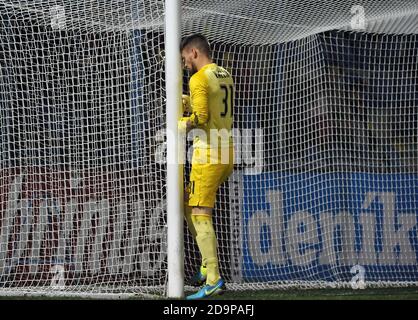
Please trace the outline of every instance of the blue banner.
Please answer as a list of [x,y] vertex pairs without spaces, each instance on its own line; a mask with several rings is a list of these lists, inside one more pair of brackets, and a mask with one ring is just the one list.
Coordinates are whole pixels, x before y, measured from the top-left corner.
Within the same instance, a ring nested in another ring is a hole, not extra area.
[[302,280],[337,281],[349,281],[353,276],[350,271],[356,265],[365,269],[365,281],[418,281],[418,242],[417,229],[418,207],[418,175],[398,174],[330,173],[305,173],[297,174],[263,173],[265,174],[244,176],[243,187],[244,191],[243,208],[243,269],[242,276],[247,281]]

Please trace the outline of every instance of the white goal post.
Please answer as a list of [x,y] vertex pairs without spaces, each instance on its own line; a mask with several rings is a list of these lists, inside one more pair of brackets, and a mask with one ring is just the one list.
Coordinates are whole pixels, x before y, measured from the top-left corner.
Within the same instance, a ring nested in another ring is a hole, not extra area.
[[188,75],[180,70],[179,40],[184,36],[200,32],[209,39],[214,61],[231,72],[235,82],[234,121],[235,171],[218,192],[213,222],[217,233],[220,270],[228,290],[392,286],[414,286],[418,285],[418,6],[415,0],[352,1],[265,0],[0,0],[0,295],[85,296],[119,298],[135,295],[181,297],[192,289],[187,283],[200,264],[199,252],[182,219],[183,182],[189,178],[190,161],[181,162],[183,154],[190,156],[191,136],[185,142],[177,138],[177,119],[181,116],[180,95],[188,92]]
[[171,208],[167,212],[168,240],[167,244],[168,264],[168,296],[174,298],[182,298],[184,295],[184,251],[183,222],[184,218],[183,213],[184,208],[183,201],[183,172],[182,168],[184,164],[180,161],[180,157],[183,153],[182,151],[185,147],[178,133],[178,121],[182,116],[181,99],[182,85],[181,58],[179,50],[180,46],[181,30],[181,0],[168,0],[166,3],[166,30],[165,34],[166,62],[166,81],[167,103],[167,208]]

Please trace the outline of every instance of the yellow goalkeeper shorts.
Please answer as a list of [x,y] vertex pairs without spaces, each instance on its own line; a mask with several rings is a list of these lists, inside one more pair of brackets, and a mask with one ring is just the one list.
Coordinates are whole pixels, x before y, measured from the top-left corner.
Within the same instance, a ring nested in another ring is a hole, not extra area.
[[233,171],[233,147],[223,149],[223,157],[221,151],[216,154],[210,154],[210,150],[200,149],[196,149],[193,151],[192,162],[192,167],[190,176],[189,193],[189,206],[194,207],[205,207],[214,208],[217,192],[221,184],[226,181]]

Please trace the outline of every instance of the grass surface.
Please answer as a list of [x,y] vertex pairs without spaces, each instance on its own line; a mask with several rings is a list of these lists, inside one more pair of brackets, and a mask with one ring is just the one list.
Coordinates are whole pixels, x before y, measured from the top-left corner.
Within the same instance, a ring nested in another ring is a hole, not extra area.
[[249,291],[239,292],[225,292],[224,295],[217,297],[217,299],[230,300],[250,299],[251,300],[322,300],[418,300],[418,288],[385,288],[381,289],[366,289],[362,290],[344,289],[321,289],[299,290],[266,290],[253,292]]
[[[370,289],[359,290],[347,289],[327,289],[291,290],[270,290],[248,291],[226,291],[223,295],[214,297],[207,300],[418,300],[418,287],[410,288],[392,288]],[[75,297],[40,297],[28,296],[24,297],[20,296],[0,296],[0,300],[92,300],[92,298]],[[144,297],[131,298],[128,300],[144,300]],[[193,292],[186,292],[187,295]]]

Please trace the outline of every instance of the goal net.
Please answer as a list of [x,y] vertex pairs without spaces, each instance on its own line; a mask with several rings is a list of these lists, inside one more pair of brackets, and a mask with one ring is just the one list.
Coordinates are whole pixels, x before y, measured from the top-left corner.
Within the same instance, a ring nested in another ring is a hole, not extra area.
[[[236,88],[234,116],[235,172],[219,191],[214,213],[221,272],[231,290],[300,287],[325,287],[381,285],[391,286],[416,285],[418,281],[418,6],[414,1],[340,1],[182,0],[182,34],[203,33],[210,41],[215,61],[233,74]],[[94,295],[165,294],[167,281],[166,126],[164,23],[165,9],[163,0],[91,0],[87,1],[37,0],[0,0],[0,294]],[[201,263],[197,248],[185,228],[185,280],[189,279]],[[183,89],[188,92],[186,73]],[[185,179],[191,166],[186,162]]]

